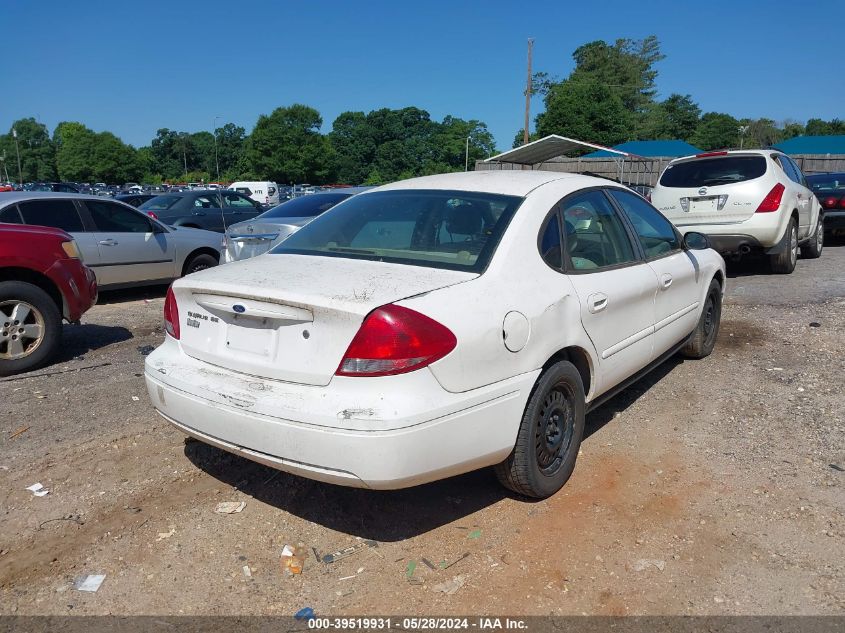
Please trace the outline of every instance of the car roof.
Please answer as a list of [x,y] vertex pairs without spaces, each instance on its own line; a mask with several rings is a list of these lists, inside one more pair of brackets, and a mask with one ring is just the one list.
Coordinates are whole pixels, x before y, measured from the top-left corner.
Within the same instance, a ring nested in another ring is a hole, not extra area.
[[378,187],[375,191],[382,191],[408,189],[434,189],[472,191],[524,197],[536,188],[554,181],[567,180],[567,184],[574,189],[585,187],[618,184],[613,181],[579,174],[533,170],[484,170],[469,172],[458,172],[413,178]]
[[99,201],[101,202],[108,199],[115,200],[115,198],[106,198],[99,196],[66,192],[45,192],[23,191],[16,191],[12,192],[5,192],[0,195],[0,206],[4,206],[16,202],[37,199],[75,199]]

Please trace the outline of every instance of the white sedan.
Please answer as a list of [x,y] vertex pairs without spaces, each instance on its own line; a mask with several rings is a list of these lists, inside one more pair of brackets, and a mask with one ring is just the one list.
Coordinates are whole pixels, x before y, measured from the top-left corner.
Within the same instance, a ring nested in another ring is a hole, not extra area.
[[584,431],[584,414],[676,351],[697,359],[712,352],[718,332],[725,278],[724,262],[700,233],[683,236],[643,198],[616,183],[585,176],[543,172],[491,171],[428,176],[380,187],[340,203],[263,256],[196,273],[173,284],[165,302],[166,342],[146,358],[146,382],[154,407],[175,426],[199,440],[284,471],[327,482],[382,490],[406,487],[493,465],[503,485],[526,496],[543,497],[556,493],[572,473]]

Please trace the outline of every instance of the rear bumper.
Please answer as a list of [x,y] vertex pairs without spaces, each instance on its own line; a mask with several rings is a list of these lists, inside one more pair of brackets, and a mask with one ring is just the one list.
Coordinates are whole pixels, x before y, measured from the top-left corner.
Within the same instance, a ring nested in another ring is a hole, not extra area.
[[69,322],[78,322],[82,315],[96,303],[98,296],[98,288],[94,272],[77,259],[57,260],[45,274],[59,287],[63,299],[62,316]]
[[829,210],[824,212],[824,226],[825,230],[840,230],[845,229],[845,211],[831,211]]
[[178,428],[197,439],[246,458],[303,477],[341,485],[379,489],[397,489],[437,480],[500,462],[512,451],[526,400],[537,376],[534,372],[458,395],[444,391],[428,369],[399,376],[370,379],[336,377],[326,388],[264,380],[229,371],[183,355],[178,343],[168,337],[165,344],[147,357],[145,377],[150,397],[158,412]]
[[745,221],[733,223],[719,224],[685,224],[676,220],[676,225],[682,233],[694,231],[705,234],[709,237],[714,249],[723,254],[739,254],[743,252],[743,246],[747,246],[754,250],[761,250],[766,251],[779,248],[791,216],[781,212],[755,214]]

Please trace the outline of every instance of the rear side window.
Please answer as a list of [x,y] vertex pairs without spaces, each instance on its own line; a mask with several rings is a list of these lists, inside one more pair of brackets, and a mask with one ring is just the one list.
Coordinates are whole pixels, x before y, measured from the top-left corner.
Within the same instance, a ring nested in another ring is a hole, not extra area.
[[554,213],[548,220],[541,234],[539,247],[542,258],[547,264],[553,268],[558,269],[562,268],[562,247],[558,213]]
[[831,173],[829,174],[813,175],[807,176],[806,180],[814,192],[823,192],[830,191],[845,190],[845,173]]
[[84,228],[80,217],[74,204],[71,200],[46,199],[22,202],[18,205],[25,224],[45,226],[59,228],[68,232],[82,232]]
[[238,208],[255,209],[254,205],[251,199],[235,194],[229,193],[223,195],[224,201],[224,206],[227,208]]
[[622,220],[602,191],[595,190],[565,199],[562,204],[567,261],[567,268],[576,271],[588,271],[622,265],[633,262],[638,259]]
[[734,156],[730,156],[692,160],[669,165],[664,172],[660,179],[660,185],[665,187],[688,188],[729,184],[751,180],[760,177],[765,174],[767,166],[765,156]]
[[442,190],[399,190],[373,193],[353,197],[332,211],[317,218],[273,249],[272,253],[317,255],[391,262],[480,273],[485,269],[510,221],[523,199],[519,197],[483,193]]
[[140,205],[140,208],[158,211],[168,210],[178,203],[182,198],[181,196],[165,195],[161,195],[148,200]]
[[21,218],[15,205],[11,205],[0,211],[0,223],[8,223],[21,224],[22,222]]
[[152,232],[152,225],[143,214],[114,203],[87,200],[85,203],[93,219],[98,231],[103,232],[138,233]]
[[671,223],[643,199],[636,195],[622,190],[610,189],[609,193],[623,209],[633,226],[647,259],[655,259],[679,250],[681,246],[680,241]]

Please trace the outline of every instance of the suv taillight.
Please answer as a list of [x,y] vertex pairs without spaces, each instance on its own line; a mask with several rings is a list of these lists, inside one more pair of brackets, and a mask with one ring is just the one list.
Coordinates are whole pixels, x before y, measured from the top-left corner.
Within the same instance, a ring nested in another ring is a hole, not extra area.
[[368,315],[348,348],[336,372],[339,376],[381,376],[405,373],[425,367],[449,354],[457,345],[456,337],[448,328],[419,312],[396,305],[388,305],[376,309]]
[[167,292],[164,307],[164,315],[165,329],[168,335],[176,339],[180,339],[180,329],[178,308],[175,297],[171,286]]
[[756,210],[756,213],[773,212],[777,211],[780,207],[785,187],[780,183],[776,183],[760,204]]

